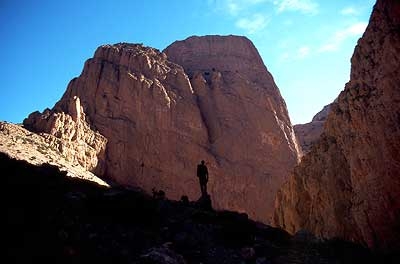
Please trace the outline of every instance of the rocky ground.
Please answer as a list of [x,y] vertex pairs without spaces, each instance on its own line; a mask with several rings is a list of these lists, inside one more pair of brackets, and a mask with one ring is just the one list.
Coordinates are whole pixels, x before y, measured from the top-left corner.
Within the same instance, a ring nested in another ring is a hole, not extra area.
[[150,197],[139,191],[125,189],[117,187],[109,187],[75,177],[66,177],[67,172],[61,172],[57,166],[46,164],[34,165],[24,161],[11,158],[4,153],[0,153],[0,169],[6,184],[4,189],[7,204],[6,223],[6,250],[9,263],[167,263],[357,263],[390,263],[390,259],[373,253],[364,248],[351,243],[337,240],[321,241],[302,231],[293,236],[281,230],[249,220],[247,215],[228,211],[219,211],[203,208],[201,203],[188,201],[166,201],[162,196]]
[[47,134],[44,136],[29,131],[19,125],[5,122],[0,122],[0,152],[8,154],[11,157],[20,160],[24,160],[34,165],[49,164],[59,167],[61,171],[66,171],[68,176],[75,177],[92,181],[102,185],[108,186],[108,184],[83,167],[77,162],[75,162],[65,155],[52,144],[51,135]]

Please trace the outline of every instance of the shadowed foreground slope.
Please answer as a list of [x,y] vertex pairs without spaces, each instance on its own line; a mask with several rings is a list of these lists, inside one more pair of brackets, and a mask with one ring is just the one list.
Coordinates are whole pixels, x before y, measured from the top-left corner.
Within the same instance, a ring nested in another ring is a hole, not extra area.
[[350,243],[339,241],[321,242],[306,234],[298,234],[293,237],[281,230],[257,223],[248,219],[246,215],[225,211],[220,212],[203,210],[195,203],[190,202],[186,204],[148,197],[141,192],[117,188],[109,188],[79,179],[67,177],[56,168],[49,165],[37,166],[12,159],[0,152],[0,168],[6,181],[7,213],[6,235],[7,257],[13,263],[42,263],[46,262],[61,263],[351,263],[355,261],[365,263],[385,262],[381,256],[374,255],[367,250]]

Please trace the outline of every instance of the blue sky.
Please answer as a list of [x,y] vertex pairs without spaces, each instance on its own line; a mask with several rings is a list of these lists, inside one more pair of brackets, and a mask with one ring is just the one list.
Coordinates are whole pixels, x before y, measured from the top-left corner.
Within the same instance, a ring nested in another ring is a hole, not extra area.
[[287,104],[292,124],[306,123],[324,106],[335,99],[349,78],[351,55],[368,22],[375,0],[190,0],[93,1],[89,0],[81,1],[43,1],[0,0],[0,7],[0,74],[0,120],[19,123],[32,112],[37,110],[42,111],[47,107],[52,108],[64,92],[70,80],[81,73],[85,61],[92,56],[99,45],[122,42],[139,43],[162,50],[176,40],[181,40],[193,35],[244,35],[254,42],[268,69],[272,74]]

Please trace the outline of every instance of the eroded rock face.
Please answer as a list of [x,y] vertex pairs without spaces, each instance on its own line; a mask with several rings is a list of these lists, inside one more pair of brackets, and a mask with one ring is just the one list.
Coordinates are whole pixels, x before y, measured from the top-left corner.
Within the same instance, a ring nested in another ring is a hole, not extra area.
[[337,236],[363,243],[371,247],[385,249],[398,249],[400,245],[400,95],[400,1],[389,0],[385,1],[377,0],[366,31],[356,47],[352,58],[351,79],[332,107],[320,140],[295,170],[294,174],[278,194],[276,204],[275,223],[291,232],[303,229],[309,230],[320,236],[327,237]]
[[302,149],[303,154],[308,153],[315,142],[319,139],[321,134],[323,131],[324,124],[327,117],[330,111],[331,104],[327,105],[319,112],[314,116],[311,122],[303,124],[298,124],[293,126],[294,130]]
[[[253,218],[268,222],[273,212],[273,202],[276,191],[298,159],[296,140],[287,113],[286,106],[255,48],[248,39],[240,37],[215,37],[191,38],[184,43],[193,43],[192,47],[182,52],[182,58],[191,60],[200,68],[190,67],[177,59],[174,52],[181,42],[174,43],[165,51],[174,63],[168,59],[166,54],[141,45],[123,43],[98,47],[93,58],[87,61],[81,75],[71,81],[65,93],[52,111],[74,116],[69,106],[72,98],[77,96],[91,125],[107,138],[104,176],[126,185],[138,186],[149,192],[154,188],[165,192],[168,198],[179,199],[186,194],[190,200],[197,200],[201,194],[196,173],[196,167],[200,160],[206,160],[210,174],[208,188],[215,207],[247,212]],[[27,123],[38,123],[31,116]],[[189,57],[198,52],[199,56]]]
[[105,170],[105,152],[107,139],[97,131],[93,131],[86,120],[85,114],[81,105],[79,97],[73,96],[66,101],[66,112],[61,111],[46,109],[43,113],[35,112],[31,114],[25,119],[23,123],[25,127],[34,132],[39,132],[51,149],[56,149],[71,163],[78,163],[89,171],[93,172],[100,175],[104,174]]
[[165,191],[169,198],[179,199],[181,195],[185,194],[194,199],[197,195],[198,190],[195,172],[197,162],[203,158],[212,160],[207,152],[207,136],[189,80],[181,67],[166,60],[166,55],[155,49],[133,44],[120,43],[115,45],[105,45],[98,48],[95,53],[94,57],[87,61],[80,77],[72,80],[62,98],[54,107],[55,111],[69,113],[69,100],[75,96],[79,97],[85,112],[90,119],[92,126],[108,139],[105,162],[107,171],[102,175],[125,185],[139,186],[149,192],[154,188]]
[[[65,172],[66,176],[88,180],[107,187],[109,185],[89,171],[90,167],[85,167],[80,164],[78,158],[67,156],[65,151],[67,148],[63,147],[64,153],[57,147],[65,145],[66,142],[49,134],[42,133],[38,134],[29,131],[18,125],[4,122],[0,122],[0,153],[4,153],[9,157],[18,160],[26,161],[27,163],[39,166],[46,164],[57,167],[61,171]],[[82,163],[85,165],[90,165],[87,163]],[[57,145],[53,143],[57,141]],[[68,150],[72,152],[74,150]]]

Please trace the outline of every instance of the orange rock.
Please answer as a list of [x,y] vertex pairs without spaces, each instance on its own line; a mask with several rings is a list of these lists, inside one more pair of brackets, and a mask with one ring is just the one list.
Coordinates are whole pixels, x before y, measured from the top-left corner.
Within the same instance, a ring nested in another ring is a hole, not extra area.
[[314,116],[311,122],[303,124],[298,124],[293,126],[294,130],[302,149],[303,153],[304,154],[309,152],[311,148],[314,144],[320,137],[320,136],[323,131],[325,121],[328,115],[330,110],[331,104],[327,105],[319,112]]
[[[247,38],[231,36],[192,37],[185,41],[174,43],[163,52],[141,45],[121,43],[99,47],[92,58],[87,61],[81,75],[71,81],[64,95],[51,112],[64,113],[71,118],[71,122],[83,115],[90,125],[107,139],[105,157],[101,159],[105,166],[103,177],[111,179],[121,184],[141,187],[151,194],[151,189],[163,190],[168,198],[179,200],[182,195],[187,195],[190,200],[197,200],[201,194],[195,168],[200,160],[206,160],[210,174],[208,186],[214,207],[235,210],[248,213],[252,218],[268,222],[272,216],[274,199],[276,192],[298,160],[298,147],[285,105],[279,91],[252,43]],[[47,133],[53,129],[62,137],[71,137],[72,133],[48,121],[44,127],[48,126]],[[71,99],[78,97],[83,111],[77,112],[71,106]],[[41,119],[34,114],[26,121],[26,125],[40,123]]]
[[41,133],[49,147],[56,149],[68,160],[72,163],[78,163],[89,171],[93,172],[100,175],[104,174],[105,170],[105,152],[107,139],[98,132],[94,131],[90,128],[80,103],[80,100],[76,95],[67,101],[67,111],[63,112],[46,109],[43,114],[36,112],[30,114],[28,118],[23,121],[24,126],[32,131]]
[[374,248],[399,250],[400,246],[400,77],[400,2],[392,0],[377,0],[366,31],[356,47],[352,58],[351,79],[332,107],[331,112],[326,121],[321,139],[305,157],[282,189],[278,192],[274,220],[275,224],[293,233],[304,228],[322,237],[340,237],[362,243]]
[[288,171],[297,163],[300,151],[289,119],[285,103],[271,75],[266,68],[254,45],[246,37],[230,36],[206,36],[204,37],[191,37],[185,40],[173,43],[164,51],[170,60],[182,66],[189,76],[207,133],[209,152],[215,160],[218,171],[217,181],[214,182],[212,196],[219,207],[247,212],[250,216],[259,220],[267,221],[272,214],[274,195],[284,181]]

